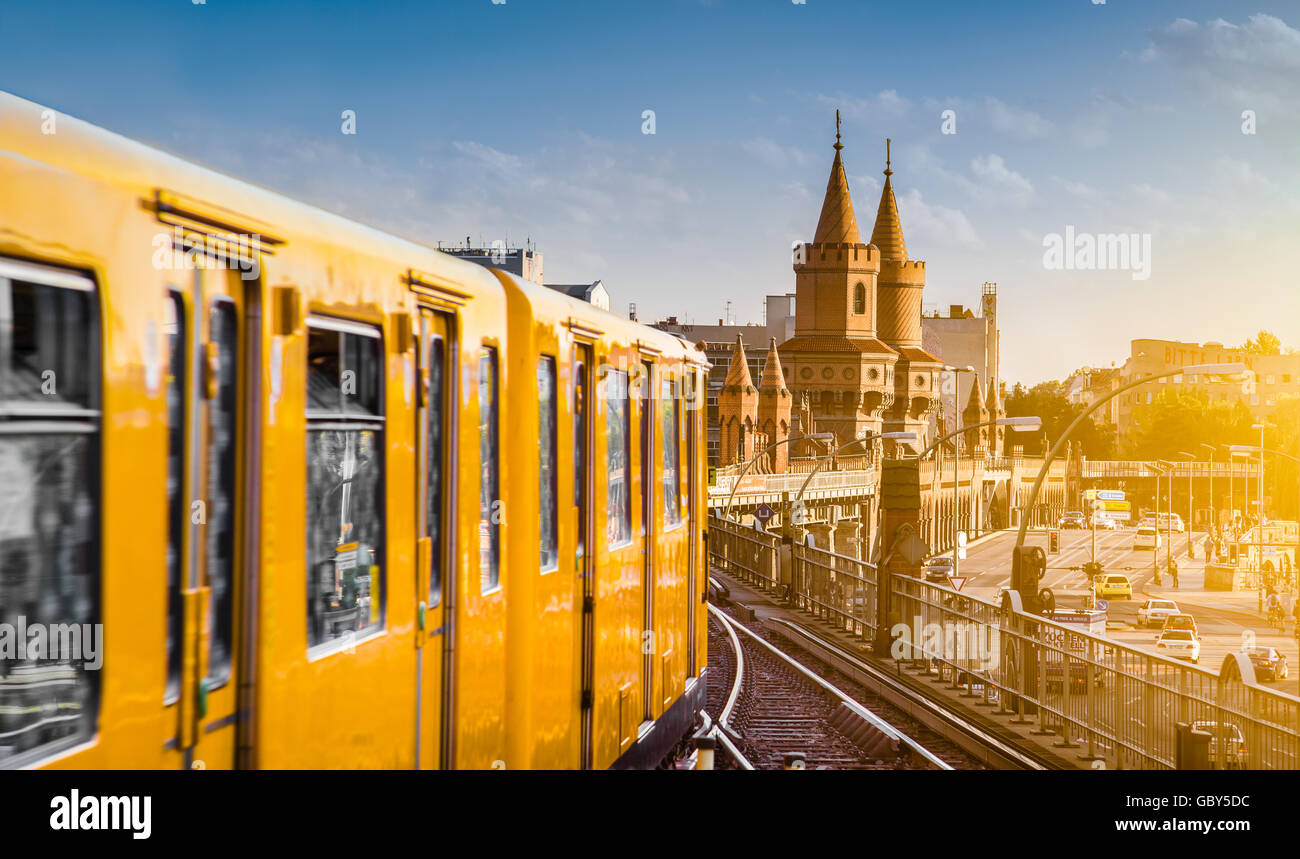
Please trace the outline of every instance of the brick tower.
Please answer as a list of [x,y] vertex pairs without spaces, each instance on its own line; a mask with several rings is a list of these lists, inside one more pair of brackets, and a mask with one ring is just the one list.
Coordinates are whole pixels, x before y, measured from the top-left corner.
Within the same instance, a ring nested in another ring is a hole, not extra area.
[[[770,338],[769,350],[766,357],[758,390],[757,424],[760,432],[766,436],[768,445],[779,443],[790,435],[792,398],[786,384],[777,349],[775,338]],[[771,473],[785,473],[788,461],[789,444],[782,444],[771,453],[768,459]]]
[[898,354],[892,378],[892,401],[884,412],[884,431],[893,432],[911,431],[917,434],[919,441],[909,447],[919,449],[926,446],[929,427],[928,415],[938,404],[938,375],[944,364],[921,348],[922,336],[921,311],[925,277],[925,261],[909,261],[892,184],[892,172],[888,141],[884,184],[872,236],[872,243],[880,252],[877,300],[878,312],[877,328],[881,340]]
[[749,371],[741,335],[738,334],[725,381],[718,395],[719,445],[719,464],[723,466],[749,461],[755,452],[754,437],[757,426],[758,392],[754,385]]
[[834,432],[840,445],[867,432],[880,432],[882,413],[893,401],[893,367],[899,355],[877,337],[877,279],[882,265],[879,250],[861,241],[841,155],[838,111],[835,153],[813,242],[795,246],[793,268],[796,275],[796,305],[795,336],[780,346],[792,395],[801,404],[806,396],[813,426],[800,426],[802,433]]

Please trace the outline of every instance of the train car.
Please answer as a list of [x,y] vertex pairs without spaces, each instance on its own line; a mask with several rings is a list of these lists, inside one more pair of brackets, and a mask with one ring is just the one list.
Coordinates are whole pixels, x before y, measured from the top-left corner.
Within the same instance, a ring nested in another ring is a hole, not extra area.
[[0,766],[68,768],[565,768],[655,765],[686,734],[703,703],[705,664],[702,355],[678,340],[566,297],[239,182],[7,94],[0,94],[0,607]]

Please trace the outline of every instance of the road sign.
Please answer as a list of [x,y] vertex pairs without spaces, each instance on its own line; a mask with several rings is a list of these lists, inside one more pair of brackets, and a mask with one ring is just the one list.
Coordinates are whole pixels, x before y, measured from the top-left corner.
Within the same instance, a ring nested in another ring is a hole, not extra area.
[[909,565],[915,566],[931,554],[930,547],[922,540],[913,533],[897,550]]
[[1098,491],[1094,489],[1086,489],[1085,492],[1085,500],[1089,501],[1096,500],[1098,496]]
[[1098,599],[1096,602],[1097,609],[1104,612],[1108,611],[1109,605],[1108,601],[1103,599]]
[[776,513],[769,504],[764,503],[759,505],[754,514],[759,521],[765,525]]
[[949,576],[949,581],[954,590],[961,591],[968,578],[964,576]]
[[967,546],[968,542],[967,533],[964,531],[959,531],[957,535],[957,546],[963,548]]
[[1131,510],[1131,503],[1124,500],[1107,500],[1102,502],[1104,511],[1122,511],[1126,512]]
[[967,560],[967,548],[959,546],[956,551],[957,551],[957,560]]
[[1120,490],[1098,490],[1096,496],[1099,499],[1105,501],[1123,501],[1126,497],[1125,492]]

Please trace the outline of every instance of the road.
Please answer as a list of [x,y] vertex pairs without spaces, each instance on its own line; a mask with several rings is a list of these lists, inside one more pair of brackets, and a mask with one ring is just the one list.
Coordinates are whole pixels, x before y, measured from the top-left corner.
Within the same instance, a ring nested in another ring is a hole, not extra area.
[[[1163,544],[1159,552],[1163,582],[1158,586],[1154,583],[1151,550],[1133,550],[1134,530],[1098,531],[1096,557],[1107,572],[1127,575],[1134,591],[1132,600],[1109,599],[1107,636],[1117,641],[1155,651],[1156,630],[1137,628],[1137,609],[1148,598],[1171,599],[1196,618],[1202,646],[1199,664],[1217,672],[1227,652],[1240,650],[1244,643],[1275,647],[1286,656],[1291,673],[1286,680],[1269,683],[1269,687],[1295,695],[1300,693],[1300,653],[1289,621],[1284,633],[1270,627],[1258,610],[1258,594],[1209,591],[1203,589],[1204,560],[1201,556],[1198,536],[1196,560],[1187,559],[1188,534],[1173,534],[1173,553],[1180,570],[1180,589],[1174,589],[1165,570],[1166,548]],[[968,577],[962,592],[996,602],[999,588],[1010,584],[1012,550],[1016,539],[1016,531],[1004,531],[982,539],[969,547],[966,559],[960,562],[960,575]],[[1069,569],[1091,560],[1091,531],[1065,530],[1061,532],[1061,552],[1048,555],[1048,569],[1042,584],[1052,589],[1059,607],[1080,607],[1085,603],[1089,581],[1082,571]],[[1049,537],[1046,531],[1030,531],[1025,543],[1048,549]]]

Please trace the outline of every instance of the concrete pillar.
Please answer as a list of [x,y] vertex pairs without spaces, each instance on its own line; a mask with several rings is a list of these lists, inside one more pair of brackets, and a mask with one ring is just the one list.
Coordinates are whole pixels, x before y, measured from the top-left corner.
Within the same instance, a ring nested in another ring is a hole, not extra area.
[[877,632],[874,649],[877,656],[887,656],[890,648],[890,628],[903,619],[893,597],[892,579],[896,576],[920,577],[921,563],[919,557],[914,564],[905,559],[897,548],[910,534],[919,536],[920,512],[920,493],[919,462],[915,460],[885,460],[882,464],[880,485],[882,556],[878,572],[878,603]]

